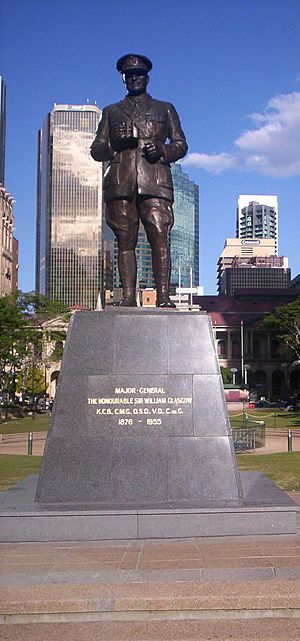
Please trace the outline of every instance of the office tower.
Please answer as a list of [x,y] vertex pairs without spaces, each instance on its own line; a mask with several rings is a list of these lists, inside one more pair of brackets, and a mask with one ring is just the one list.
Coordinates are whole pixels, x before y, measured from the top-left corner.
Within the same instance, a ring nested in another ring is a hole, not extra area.
[[175,289],[179,281],[179,268],[181,273],[181,287],[190,287],[190,271],[192,268],[193,276],[193,285],[199,286],[199,186],[191,180],[186,172],[182,171],[181,165],[175,164],[172,167],[172,173],[174,189],[174,225],[171,232],[171,259],[172,263],[171,278],[171,288]]
[[[171,289],[174,293],[179,281],[179,267],[181,274],[181,287],[190,287],[190,270],[193,269],[193,282],[196,287],[199,283],[199,188],[187,175],[178,164],[172,164],[171,168],[174,188],[174,225],[171,231],[171,266],[172,264],[170,283]],[[137,276],[137,287],[141,289],[148,287],[155,287],[152,268],[151,251],[142,223],[140,227],[136,252],[138,269]],[[114,288],[121,287],[117,267],[117,248],[115,243],[114,274]]]
[[258,257],[246,258],[236,256],[233,261],[231,267],[224,270],[220,281],[219,294],[234,295],[237,289],[252,289],[253,291],[259,289],[284,289],[289,287],[291,279],[291,272],[288,266],[288,261],[287,257],[281,256]]
[[224,248],[218,260],[217,273],[217,281],[218,293],[224,293],[225,284],[224,271],[232,267],[232,265],[236,257],[240,257],[241,259],[245,259],[245,266],[247,263],[247,259],[255,257],[266,257],[275,256],[275,239],[256,239],[252,238],[248,239],[232,238],[227,238],[225,241]]
[[4,82],[2,77],[0,75],[0,182],[4,187],[5,173],[5,150],[6,128],[6,86]]
[[240,195],[238,198],[236,236],[238,238],[271,238],[275,240],[275,254],[278,255],[278,203],[277,196],[271,195]]
[[38,137],[38,175],[36,241],[36,290],[50,298],[59,300],[71,307],[94,309],[102,283],[101,247],[102,213],[102,163],[97,163],[91,158],[89,149],[94,137],[101,113],[98,107],[89,104],[77,105],[55,104],[52,110],[47,116]]

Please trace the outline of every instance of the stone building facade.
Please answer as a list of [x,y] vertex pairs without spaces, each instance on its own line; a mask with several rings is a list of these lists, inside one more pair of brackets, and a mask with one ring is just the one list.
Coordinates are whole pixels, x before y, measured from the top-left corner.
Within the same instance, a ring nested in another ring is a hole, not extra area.
[[291,395],[300,397],[300,363],[285,363],[279,352],[279,341],[271,334],[259,329],[258,324],[265,314],[272,312],[278,306],[292,302],[300,293],[295,290],[273,290],[272,295],[262,292],[258,295],[248,290],[241,290],[233,296],[206,296],[195,298],[201,309],[207,311],[211,317],[215,335],[220,366],[237,369],[237,383],[247,383],[252,391],[258,396],[264,396],[272,401],[285,400]]
[[18,241],[13,237],[14,223],[13,206],[14,200],[10,193],[0,184],[0,200],[1,222],[0,253],[0,296],[7,296],[17,290],[18,284],[17,270],[18,268]]

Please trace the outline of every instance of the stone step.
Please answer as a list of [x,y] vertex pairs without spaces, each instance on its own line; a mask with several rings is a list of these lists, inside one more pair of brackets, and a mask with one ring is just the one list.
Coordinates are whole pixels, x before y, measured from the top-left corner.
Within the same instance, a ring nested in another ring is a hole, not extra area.
[[0,638],[4,641],[77,641],[82,638],[86,641],[215,641],[299,641],[300,635],[300,619],[267,617],[247,618],[241,619],[237,618],[206,620],[171,620],[153,621],[149,620],[137,621],[121,621],[61,623],[50,622],[6,625],[0,627]]
[[2,586],[0,590],[0,611],[1,621],[34,621],[36,616],[44,615],[62,618],[71,614],[87,619],[89,615],[112,620],[124,617],[131,620],[142,615],[147,618],[150,613],[159,613],[159,618],[182,617],[188,612],[190,617],[203,615],[212,617],[221,612],[230,612],[239,617],[244,616],[245,611],[254,613],[265,612],[277,612],[281,615],[300,617],[300,582],[295,580],[267,580],[265,581],[187,581],[116,584],[56,584],[32,586]]

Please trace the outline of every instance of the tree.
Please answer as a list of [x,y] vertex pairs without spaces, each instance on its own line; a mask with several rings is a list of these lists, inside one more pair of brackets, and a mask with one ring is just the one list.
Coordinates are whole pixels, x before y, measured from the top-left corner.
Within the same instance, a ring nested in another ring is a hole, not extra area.
[[225,384],[231,384],[232,382],[233,376],[231,371],[229,367],[225,367],[221,366],[220,368],[223,382]]
[[[0,298],[0,370],[2,379],[0,385],[3,391],[7,393],[14,393],[16,373],[21,379],[30,366],[36,368],[43,364],[43,343],[45,339],[44,324],[58,315],[64,316],[67,321],[69,317],[69,310],[65,305],[59,302],[50,300],[33,292],[29,293],[19,292],[13,295]],[[62,349],[62,342],[65,336],[65,332],[56,332],[55,345],[59,342],[61,355]],[[50,335],[49,340],[53,340]]]
[[50,356],[52,362],[56,362],[61,361],[63,355],[64,343],[66,336],[66,330],[61,330],[56,329],[52,330],[48,333],[48,340],[54,344],[53,350]]
[[28,354],[29,345],[28,342],[28,334],[26,320],[18,303],[15,295],[0,297],[0,371],[1,381],[0,386],[2,392],[8,393],[12,391],[14,387],[15,374]]
[[281,355],[290,361],[296,360],[300,360],[300,297],[299,297],[288,305],[278,307],[270,314],[266,315],[260,323],[259,328],[273,333],[282,344]]
[[16,387],[16,390],[20,393],[28,395],[33,397],[43,395],[45,392],[45,376],[43,371],[38,367],[33,364],[24,367],[22,371],[22,376],[19,377]]

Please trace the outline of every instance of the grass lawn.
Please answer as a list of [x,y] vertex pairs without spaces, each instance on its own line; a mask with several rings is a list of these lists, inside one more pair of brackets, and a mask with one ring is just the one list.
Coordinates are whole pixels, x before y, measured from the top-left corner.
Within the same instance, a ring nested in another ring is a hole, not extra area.
[[37,456],[15,455],[0,455],[0,491],[4,491],[5,489],[30,475],[39,473],[41,466],[43,457]]
[[300,452],[278,453],[263,455],[253,455],[241,454],[237,456],[238,467],[242,471],[257,471],[261,472],[272,479],[273,482],[285,491],[300,490]]
[[[255,410],[245,410],[245,412],[249,418],[246,422],[246,427],[250,427],[256,425],[252,421],[264,420],[266,428],[293,429],[300,429],[300,411],[294,412],[273,411],[260,409]],[[232,428],[237,427],[241,427],[243,423],[243,415],[240,411],[239,413],[229,413],[229,418]]]
[[[290,453],[283,453],[263,455],[253,455],[241,454],[237,456],[238,466],[241,471],[259,471],[272,479],[275,484],[285,491],[300,490],[300,452],[294,452]],[[0,492],[31,474],[39,473],[41,467],[42,457],[36,456],[14,455],[0,455]]]
[[8,420],[8,421],[0,423],[0,434],[10,434],[31,432],[40,431],[47,431],[49,425],[50,419],[50,415],[36,415],[34,419],[30,416],[25,418]]

